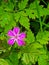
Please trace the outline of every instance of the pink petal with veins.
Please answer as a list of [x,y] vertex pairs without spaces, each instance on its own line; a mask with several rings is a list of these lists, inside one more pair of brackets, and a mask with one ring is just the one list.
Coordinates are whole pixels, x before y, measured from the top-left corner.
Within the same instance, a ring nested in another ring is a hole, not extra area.
[[14,34],[19,34],[20,30],[19,27],[16,27],[12,30],[16,33]]
[[21,46],[25,45],[25,42],[22,40],[17,39],[19,40],[16,41],[19,46]]
[[11,30],[8,31],[8,36],[15,36],[13,31]]
[[22,39],[26,37],[26,34],[23,32],[19,34],[19,38]]
[[9,46],[10,45],[13,45],[15,41],[14,39],[10,38],[8,41]]

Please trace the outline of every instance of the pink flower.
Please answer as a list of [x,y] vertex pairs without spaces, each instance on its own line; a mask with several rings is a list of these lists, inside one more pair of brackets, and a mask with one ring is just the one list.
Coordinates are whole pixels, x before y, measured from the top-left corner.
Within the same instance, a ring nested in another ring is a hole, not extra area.
[[9,38],[8,43],[9,45],[13,45],[15,41],[16,42],[18,42],[16,43],[20,46],[25,45],[24,39],[26,36],[26,34],[24,32],[20,33],[19,34],[20,30],[18,27],[16,27],[12,30],[9,30],[8,32],[8,36],[10,36],[10,40]]

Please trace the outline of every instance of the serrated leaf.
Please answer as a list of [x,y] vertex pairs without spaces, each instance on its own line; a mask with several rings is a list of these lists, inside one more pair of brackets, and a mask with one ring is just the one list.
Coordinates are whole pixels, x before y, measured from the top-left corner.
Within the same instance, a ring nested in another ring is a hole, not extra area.
[[[35,9],[36,8],[35,1],[31,3],[29,7],[31,9]],[[40,1],[36,2],[39,4]]]
[[46,8],[44,8],[40,6],[39,7],[40,16],[46,15],[44,16],[49,15],[49,10]]
[[14,21],[11,22],[13,23],[9,22],[8,25],[4,26],[5,30],[4,29],[4,33],[7,33],[8,31],[9,30],[16,26],[16,22]]
[[36,60],[37,62],[38,56],[38,55],[34,53],[24,53],[22,57],[22,59],[25,64],[29,64],[30,62],[34,64],[35,64]]
[[2,34],[1,32],[0,37],[1,40],[5,39],[5,37],[3,33]]
[[14,7],[13,3],[9,1],[8,3],[2,2],[3,5],[1,6],[5,9],[4,10],[8,11],[12,11]]
[[26,12],[22,11],[20,11],[20,15],[23,16],[27,16]]
[[13,65],[12,62],[8,59],[5,60],[10,64],[8,65]]
[[22,59],[24,63],[29,64],[29,58],[27,53],[24,53]]
[[11,28],[12,30],[12,26],[10,25],[8,25],[6,26],[5,27],[4,33],[8,34],[7,33]]
[[37,63],[38,55],[34,53],[29,53],[28,56],[29,54],[30,63],[31,61],[34,65],[36,61]]
[[38,59],[38,65],[47,65],[47,59],[46,61],[47,58],[46,57],[48,56],[44,55],[40,55],[40,57]]
[[16,52],[12,52],[9,57],[9,58],[13,64],[14,65],[18,65],[18,56]]
[[21,57],[21,54],[23,53],[19,52],[18,55],[18,59],[22,58]]
[[20,21],[19,19],[20,24],[26,28],[27,29],[29,29],[30,25],[29,20],[27,17],[21,16]]
[[47,44],[47,43],[49,40],[49,32],[47,31],[43,31],[45,32],[38,32],[37,36],[36,37],[37,41],[41,43],[39,44]]
[[20,10],[22,10],[26,7],[28,0],[22,0],[21,3],[18,3],[18,6]]
[[34,42],[32,45],[34,46],[32,47],[36,49],[43,48],[43,46],[37,42]]
[[16,12],[18,13],[14,13],[14,15],[16,22],[18,22],[20,17],[20,12]]
[[0,65],[9,65],[7,61],[4,59],[0,58]]
[[35,10],[30,9],[26,9],[26,13],[29,17],[30,18],[34,19],[35,18],[34,11]]
[[5,11],[1,18],[1,22],[0,23],[2,27],[4,27],[10,23],[10,25],[13,20],[13,14],[6,12]]
[[31,43],[34,42],[35,38],[33,33],[31,32],[33,31],[28,31],[27,34],[27,38],[26,39],[27,43]]

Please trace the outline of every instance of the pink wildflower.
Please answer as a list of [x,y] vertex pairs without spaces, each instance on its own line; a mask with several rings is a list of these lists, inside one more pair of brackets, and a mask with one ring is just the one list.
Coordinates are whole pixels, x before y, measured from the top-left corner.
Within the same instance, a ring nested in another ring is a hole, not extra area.
[[19,34],[20,30],[18,27],[16,27],[12,30],[9,30],[8,32],[8,36],[10,36],[10,40],[9,38],[8,43],[9,45],[13,45],[15,41],[16,42],[18,42],[16,43],[20,46],[25,45],[24,39],[26,36],[26,34],[24,32],[20,33]]

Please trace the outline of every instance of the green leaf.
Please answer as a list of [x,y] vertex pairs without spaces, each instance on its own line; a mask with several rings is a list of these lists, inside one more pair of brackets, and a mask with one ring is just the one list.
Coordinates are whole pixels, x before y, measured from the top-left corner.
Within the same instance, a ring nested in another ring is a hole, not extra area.
[[[46,15],[44,16],[49,15],[49,10],[46,8],[44,8],[40,6],[39,7],[40,16]],[[46,13],[46,11],[47,11],[47,12]]]
[[27,16],[26,12],[24,11],[20,11],[20,15],[23,16]]
[[35,41],[35,38],[33,33],[31,32],[33,31],[28,31],[27,34],[27,38],[26,39],[27,43],[31,43]]
[[5,11],[3,15],[2,13],[1,22],[0,23],[2,27],[4,27],[10,23],[11,25],[11,21],[12,23],[14,19],[13,18],[13,14],[6,12]]
[[20,20],[19,21],[21,25],[25,27],[25,28],[29,30],[30,25],[29,20],[27,17],[21,16]]
[[18,59],[22,58],[21,57],[21,54],[23,53],[19,52],[18,55]]
[[4,59],[0,58],[0,65],[9,65],[7,61]]
[[47,57],[46,55],[40,55],[38,59],[38,65],[47,65],[47,59],[46,61]]
[[5,37],[3,33],[2,34],[1,32],[0,37],[1,40],[5,39]]
[[5,60],[10,64],[8,65],[13,65],[12,62],[8,59]]
[[49,65],[49,50],[47,53],[48,58],[47,61],[47,65]]
[[43,46],[37,42],[35,42],[32,44],[34,49],[38,49],[43,48]]
[[29,58],[27,53],[24,53],[22,59],[24,63],[29,64]]
[[38,55],[34,53],[30,53],[28,54],[29,56],[30,62],[34,64],[35,64],[36,61],[37,63]]
[[18,65],[18,54],[16,52],[12,52],[9,57],[11,61],[13,64],[14,65]]
[[16,12],[18,13],[14,13],[14,15],[16,22],[18,22],[20,17],[20,12]]
[[34,53],[24,53],[22,57],[22,59],[25,64],[29,64],[30,62],[34,64],[35,64],[36,60],[37,62],[38,56],[38,55]]
[[[31,9],[35,9],[36,8],[35,1],[31,3],[29,7]],[[36,2],[39,4],[40,1]]]
[[18,6],[20,10],[22,10],[26,7],[28,0],[22,0],[21,3],[18,3]]
[[41,44],[47,44],[47,43],[49,40],[49,32],[47,31],[43,31],[45,32],[38,32],[37,37],[36,35],[36,40]]
[[14,7],[14,4],[13,3],[9,1],[9,2],[4,3],[6,2],[2,2],[3,5],[1,6],[5,9],[4,10],[8,11],[12,11]]
[[27,10],[26,8],[26,13],[29,17],[30,18],[34,19],[35,18],[34,11],[34,10],[28,8]]

